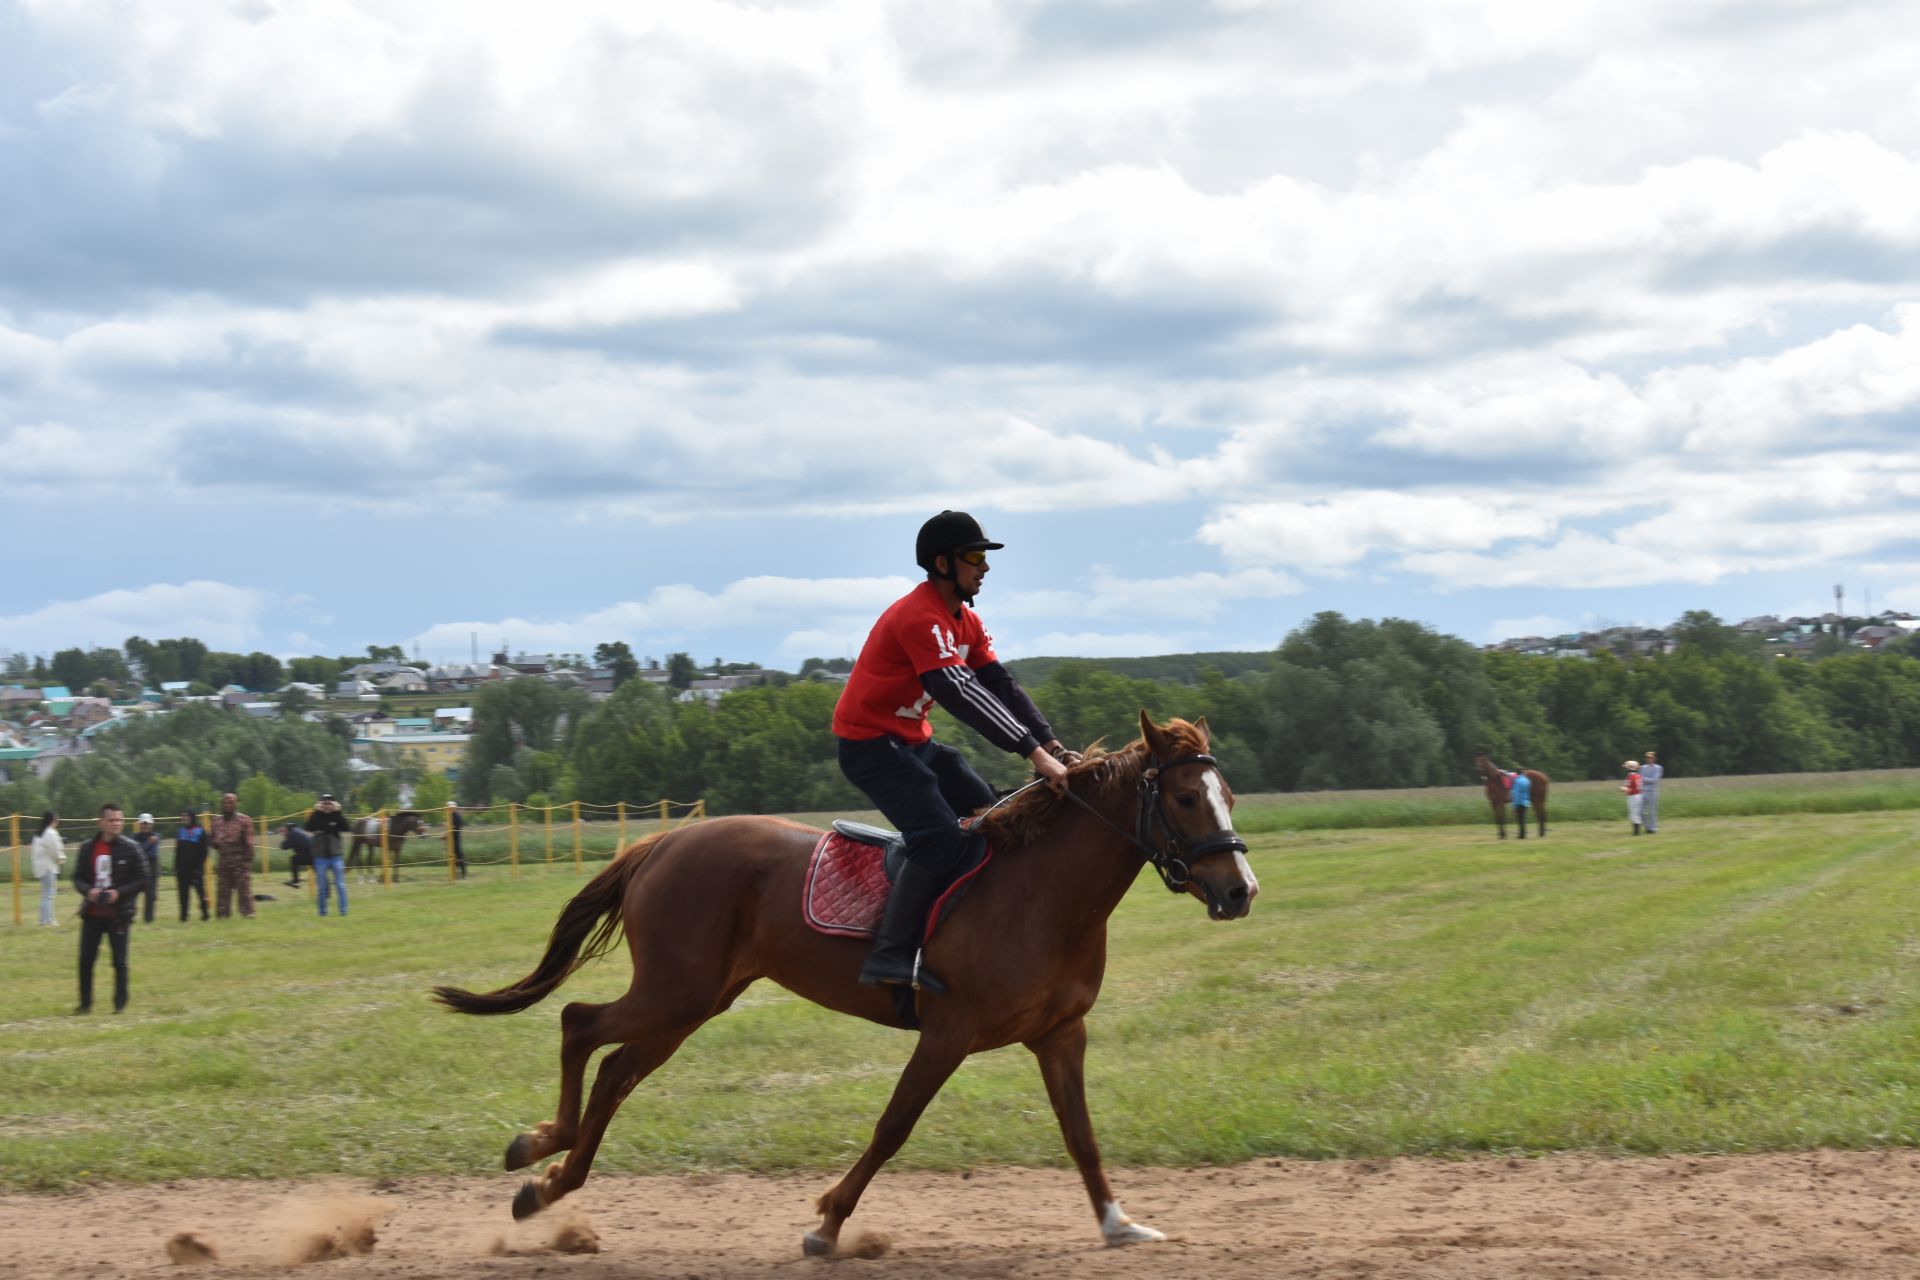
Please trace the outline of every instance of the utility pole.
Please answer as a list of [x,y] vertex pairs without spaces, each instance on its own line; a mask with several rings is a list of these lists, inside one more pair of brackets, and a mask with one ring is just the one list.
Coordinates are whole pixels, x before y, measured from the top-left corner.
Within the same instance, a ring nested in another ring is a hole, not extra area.
[[1835,612],[1837,619],[1835,631],[1844,644],[1845,637],[1844,584],[1837,583],[1833,587],[1835,600]]

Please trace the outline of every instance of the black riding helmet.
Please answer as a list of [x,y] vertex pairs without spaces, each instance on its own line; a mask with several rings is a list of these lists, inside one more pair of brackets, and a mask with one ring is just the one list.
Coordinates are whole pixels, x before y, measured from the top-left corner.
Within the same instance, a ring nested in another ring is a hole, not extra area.
[[[928,573],[937,573],[935,557],[965,550],[998,550],[1006,545],[988,539],[977,520],[965,511],[944,510],[923,524],[916,539],[916,563]],[[952,577],[951,562],[946,576]]]

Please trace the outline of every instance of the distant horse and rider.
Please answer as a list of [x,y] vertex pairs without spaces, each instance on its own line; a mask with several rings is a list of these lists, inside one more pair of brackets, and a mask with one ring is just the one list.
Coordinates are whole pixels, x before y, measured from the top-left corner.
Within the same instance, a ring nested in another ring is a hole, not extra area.
[[[1156,724],[1141,712],[1141,738],[1118,751],[1092,750],[1053,784],[1034,783],[976,816],[971,829],[985,835],[992,852],[958,909],[935,910],[939,927],[922,945],[928,966],[945,976],[949,991],[863,985],[858,978],[869,942],[812,928],[801,906],[825,833],[776,817],[732,817],[656,834],[630,846],[563,908],[542,958],[527,976],[488,994],[436,986],[436,999],[464,1014],[511,1014],[540,1002],[624,933],[633,968],[629,990],[613,1002],[572,1002],[562,1009],[560,1090],[556,1117],[513,1139],[504,1159],[510,1171],[567,1152],[522,1186],[511,1207],[517,1219],[547,1208],[583,1184],[615,1110],[634,1087],[668,1060],[686,1039],[763,977],[829,1009],[888,1026],[920,1029],[919,1039],[862,1156],[816,1204],[822,1222],[802,1240],[807,1255],[830,1256],[869,1181],[906,1140],[926,1107],[968,1056],[1019,1042],[1031,1051],[1106,1243],[1120,1245],[1166,1238],[1125,1215],[1104,1172],[1088,1109],[1084,1071],[1087,1014],[1097,999],[1106,962],[1107,920],[1147,863],[1171,890],[1199,899],[1216,922],[1246,917],[1259,888],[1229,814],[1234,800],[1210,749],[1206,719]],[[595,1051],[617,1045],[602,1061],[582,1112],[584,1072]]]
[[399,811],[386,820],[376,815],[360,819],[352,823],[351,842],[345,864],[346,871],[352,872],[358,867],[362,881],[379,873],[382,867],[382,826],[386,826],[386,855],[394,869],[394,878],[398,879],[401,852],[409,835],[426,833],[426,822],[418,812],[409,809]]
[[1484,750],[1476,754],[1474,764],[1479,773],[1501,839],[1506,839],[1506,813],[1514,798],[1515,778],[1524,778],[1526,782],[1527,803],[1514,806],[1514,817],[1519,837],[1524,839],[1526,835],[1526,809],[1532,808],[1539,838],[1544,837],[1547,827],[1547,805],[1550,780],[1546,774],[1535,769],[1502,770],[1495,766]]

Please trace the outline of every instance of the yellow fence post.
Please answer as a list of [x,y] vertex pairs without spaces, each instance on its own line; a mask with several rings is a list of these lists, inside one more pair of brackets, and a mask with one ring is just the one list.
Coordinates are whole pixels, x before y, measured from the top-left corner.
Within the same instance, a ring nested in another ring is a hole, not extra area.
[[389,823],[387,813],[384,807],[377,812],[376,816],[379,821],[381,872],[381,882],[384,887],[391,887],[394,873],[389,844]]
[[518,878],[519,866],[518,802],[510,801],[508,806],[510,827],[510,861],[512,878]]
[[669,821],[669,801],[663,797],[659,802],[659,820],[662,832],[667,830]]
[[571,803],[574,849],[574,859],[577,874],[583,871],[582,854],[581,804],[577,799]]
[[454,882],[456,878],[455,833],[452,812],[445,812],[446,827],[444,839],[445,843],[449,882]]
[[545,847],[545,861],[550,865],[553,860],[552,805],[543,806],[543,816]]
[[618,829],[617,841],[615,853],[616,857],[626,849],[626,808],[624,800],[617,801]]
[[263,815],[255,820],[258,825],[258,832],[257,836],[261,859],[261,874],[263,878],[270,879],[270,864],[271,856],[270,847],[267,841],[268,819]]
[[20,814],[10,815],[10,840],[13,887],[14,922],[16,927],[23,925],[22,890],[20,872]]
[[704,797],[696,800],[693,815],[695,819],[704,820],[706,814]]

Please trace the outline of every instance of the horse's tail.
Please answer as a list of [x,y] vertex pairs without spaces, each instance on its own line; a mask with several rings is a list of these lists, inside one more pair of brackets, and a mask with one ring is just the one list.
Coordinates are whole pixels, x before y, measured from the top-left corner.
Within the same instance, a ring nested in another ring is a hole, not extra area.
[[533,972],[512,984],[488,993],[476,993],[448,986],[435,986],[432,994],[437,1001],[458,1012],[485,1015],[520,1012],[546,998],[584,964],[602,955],[611,945],[622,924],[621,910],[628,884],[652,848],[665,832],[653,834],[621,855],[578,892],[563,909],[553,929],[547,948]]

